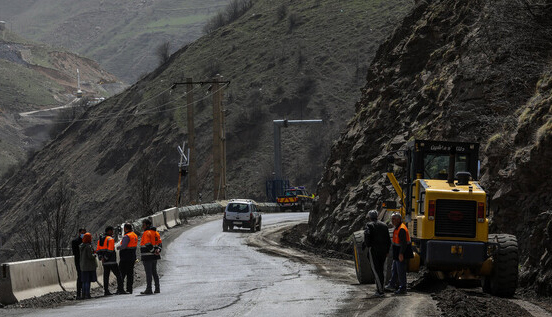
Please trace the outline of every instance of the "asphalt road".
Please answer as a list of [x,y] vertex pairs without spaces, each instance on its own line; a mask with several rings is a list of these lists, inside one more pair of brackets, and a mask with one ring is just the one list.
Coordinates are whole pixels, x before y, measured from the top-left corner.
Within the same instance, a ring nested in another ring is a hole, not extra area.
[[[342,302],[347,298],[351,290],[351,285],[332,282],[315,274],[315,266],[261,253],[246,245],[245,241],[251,233],[244,231],[223,233],[221,220],[216,220],[190,229],[184,232],[172,242],[163,254],[164,267],[161,282],[161,294],[142,296],[134,294],[103,297],[80,302],[76,305],[44,310],[35,310],[28,316],[147,316],[323,316],[331,316],[338,312]],[[263,230],[282,224],[308,219],[308,213],[290,213],[286,214],[263,214]],[[135,294],[145,289],[142,287],[135,290]]]

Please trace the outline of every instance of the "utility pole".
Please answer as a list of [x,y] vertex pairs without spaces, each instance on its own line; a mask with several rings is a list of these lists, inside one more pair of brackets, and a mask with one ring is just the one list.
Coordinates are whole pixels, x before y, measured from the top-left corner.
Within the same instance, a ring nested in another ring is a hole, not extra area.
[[[213,95],[213,157],[214,199],[226,199],[226,148],[224,111],[222,106],[222,102],[224,93],[224,87],[230,84],[230,81],[222,81],[222,76],[219,75],[211,81],[205,81],[193,82],[191,78],[187,78],[187,81],[183,83],[179,82],[175,82],[170,88],[174,88],[179,85],[187,85],[188,126],[189,146],[191,150],[189,155],[195,157],[195,141],[193,114],[193,96],[191,92],[194,84],[201,84],[199,85],[211,84],[210,90]],[[188,168],[189,172],[189,192],[191,201],[195,200],[197,196],[197,171],[195,160],[190,160],[191,164]]]
[[[187,94],[187,118],[188,142],[189,154],[188,158],[189,162],[188,169],[188,189],[189,199],[192,204],[194,204],[197,198],[197,174],[195,161],[195,141],[194,122],[193,89],[193,82],[192,78],[187,78],[186,82]],[[191,156],[194,156],[193,161]]]
[[213,93],[213,164],[214,196],[214,200],[226,199],[226,192],[225,149],[224,114],[222,109],[223,89],[220,85],[219,77],[218,76],[213,79],[212,89]]
[[[227,180],[226,175],[227,177],[226,170],[226,143],[225,120],[225,111],[223,102],[224,98],[224,86],[221,86],[219,93],[219,99],[221,106],[221,164],[221,177],[222,185],[221,187],[223,190],[221,197],[223,199],[227,199]],[[223,78],[223,76],[220,76],[221,81]]]

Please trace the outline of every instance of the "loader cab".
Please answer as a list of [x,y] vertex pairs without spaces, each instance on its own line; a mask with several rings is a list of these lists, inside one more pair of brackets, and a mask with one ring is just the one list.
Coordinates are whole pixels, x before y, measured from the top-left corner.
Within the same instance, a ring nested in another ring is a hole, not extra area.
[[413,203],[413,199],[407,199],[410,197],[414,199],[416,186],[420,183],[416,180],[443,180],[450,184],[459,183],[464,184],[468,181],[477,181],[479,177],[479,172],[480,164],[478,160],[479,144],[474,143],[438,141],[416,140],[408,144],[406,153],[408,173],[405,186],[406,196],[405,202],[406,216],[411,215],[415,207]]

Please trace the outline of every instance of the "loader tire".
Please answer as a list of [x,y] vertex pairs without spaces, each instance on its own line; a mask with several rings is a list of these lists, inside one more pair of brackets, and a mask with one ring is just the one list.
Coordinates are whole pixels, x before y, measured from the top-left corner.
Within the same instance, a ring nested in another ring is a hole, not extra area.
[[494,242],[498,243],[498,248],[493,255],[493,268],[490,276],[485,279],[483,286],[484,291],[488,291],[493,295],[503,297],[512,297],[514,294],[517,287],[518,279],[518,266],[519,262],[517,238],[513,235],[507,234],[489,234],[489,242]]
[[375,279],[372,271],[371,266],[367,252],[368,252],[368,248],[362,248],[364,240],[364,231],[358,231],[353,234],[353,241],[355,269],[357,278],[360,284],[371,284],[375,283]]

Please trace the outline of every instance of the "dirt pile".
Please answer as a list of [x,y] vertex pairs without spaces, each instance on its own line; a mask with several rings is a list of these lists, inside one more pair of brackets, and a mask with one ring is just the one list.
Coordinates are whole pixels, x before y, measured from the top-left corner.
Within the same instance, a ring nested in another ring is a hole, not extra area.
[[[479,142],[482,147],[482,185],[492,193],[492,231],[516,234],[521,243],[522,261],[526,270],[526,285],[550,285],[550,254],[544,245],[541,232],[549,218],[538,215],[549,210],[552,197],[548,191],[550,180],[552,123],[550,114],[551,88],[550,38],[552,6],[542,1],[435,1],[420,1],[393,34],[379,49],[369,69],[362,99],[356,104],[356,114],[333,147],[323,177],[318,186],[319,201],[310,218],[310,242],[338,250],[351,250],[350,234],[361,228],[367,220],[364,209],[379,206],[382,201],[394,198],[395,194],[384,176],[387,154],[403,147],[407,141],[414,139],[429,139]],[[539,287],[540,294],[551,294],[549,289]]]
[[490,295],[449,288],[438,293],[432,295],[433,299],[438,301],[437,305],[441,310],[443,316],[462,316],[466,317],[491,316],[507,317],[512,316],[533,316],[518,305],[504,299],[493,297]]

